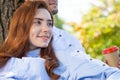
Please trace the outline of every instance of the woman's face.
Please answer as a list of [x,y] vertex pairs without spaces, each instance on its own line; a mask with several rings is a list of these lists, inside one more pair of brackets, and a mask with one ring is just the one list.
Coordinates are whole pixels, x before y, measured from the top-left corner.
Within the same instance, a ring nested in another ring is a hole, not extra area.
[[53,28],[52,23],[53,25],[52,19],[50,14],[46,9],[42,8],[41,8],[37,10],[35,15],[33,21],[32,25],[30,29],[29,39],[30,43],[30,49],[34,49],[38,47],[42,48],[47,47],[50,41],[51,41],[52,35],[52,26]]

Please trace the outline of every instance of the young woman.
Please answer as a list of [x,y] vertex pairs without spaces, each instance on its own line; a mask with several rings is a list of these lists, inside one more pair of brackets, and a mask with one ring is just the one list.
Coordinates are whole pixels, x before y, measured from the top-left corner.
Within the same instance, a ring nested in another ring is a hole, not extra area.
[[[48,80],[51,79],[47,76],[49,75],[51,78],[52,79],[56,79],[59,77],[58,75],[53,73],[53,69],[57,67],[58,65],[58,61],[51,46],[52,32],[53,22],[53,18],[51,13],[47,5],[44,1],[40,0],[38,1],[28,1],[24,3],[21,7],[16,10],[11,21],[10,28],[8,36],[6,40],[3,44],[0,49],[0,68],[1,66],[0,73],[0,80],[12,79],[29,80]],[[36,48],[38,52],[37,55],[33,52]],[[45,71],[44,66],[44,64],[46,69]],[[45,65],[44,63],[45,61]],[[47,74],[48,72],[48,75]]]

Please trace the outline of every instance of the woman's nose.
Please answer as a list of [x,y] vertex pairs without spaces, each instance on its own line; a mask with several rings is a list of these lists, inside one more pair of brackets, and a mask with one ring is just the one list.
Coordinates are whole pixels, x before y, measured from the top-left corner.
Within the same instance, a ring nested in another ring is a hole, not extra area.
[[46,23],[44,26],[43,24],[42,30],[45,31],[49,31],[49,27]]

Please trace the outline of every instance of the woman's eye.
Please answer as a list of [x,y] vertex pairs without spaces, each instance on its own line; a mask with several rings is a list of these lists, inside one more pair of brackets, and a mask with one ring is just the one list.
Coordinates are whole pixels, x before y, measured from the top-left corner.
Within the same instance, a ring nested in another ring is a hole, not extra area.
[[41,21],[34,21],[34,24],[41,24]]
[[41,22],[39,21],[36,22],[39,24],[41,24]]
[[48,26],[52,27],[54,25],[52,23],[48,23]]

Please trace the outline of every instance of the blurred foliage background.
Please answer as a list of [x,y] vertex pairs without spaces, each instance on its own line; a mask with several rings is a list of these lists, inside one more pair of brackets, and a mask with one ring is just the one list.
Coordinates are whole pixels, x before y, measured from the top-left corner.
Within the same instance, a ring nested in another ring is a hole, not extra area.
[[55,22],[58,22],[54,24],[62,29],[64,29],[63,26],[64,25],[70,26],[71,30],[67,29],[66,30],[70,32],[73,35],[78,38],[81,42],[86,51],[87,54],[90,54],[91,57],[103,60],[102,50],[108,47],[114,46],[115,45],[119,47],[120,48],[120,17],[120,0],[98,0],[100,1],[102,5],[98,6],[94,5],[93,6],[87,14],[83,15],[82,20],[79,24],[78,24],[74,22],[67,23],[63,20],[61,19],[57,16],[55,16]]

